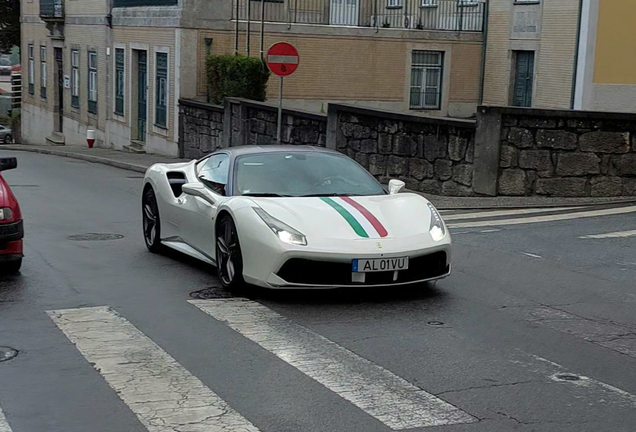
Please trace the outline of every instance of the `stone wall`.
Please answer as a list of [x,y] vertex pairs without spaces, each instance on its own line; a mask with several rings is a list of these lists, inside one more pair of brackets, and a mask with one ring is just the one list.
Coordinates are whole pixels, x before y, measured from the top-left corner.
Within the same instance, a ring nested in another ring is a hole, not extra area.
[[341,105],[330,104],[329,109],[330,130],[334,124],[336,130],[332,130],[334,147],[357,161],[381,181],[385,183],[391,178],[397,178],[405,181],[408,189],[434,194],[457,196],[473,196],[474,192],[472,187],[475,128],[475,122],[468,120],[455,120],[407,115]]
[[195,159],[199,158],[206,154],[215,151],[222,146],[222,137],[224,126],[224,108],[222,107],[190,100],[180,100],[180,111],[179,144],[179,154],[180,158]]
[[501,116],[499,169],[497,191],[499,195],[536,195],[569,197],[632,196],[636,195],[636,115],[553,110],[536,110],[505,108],[480,108],[480,115]]

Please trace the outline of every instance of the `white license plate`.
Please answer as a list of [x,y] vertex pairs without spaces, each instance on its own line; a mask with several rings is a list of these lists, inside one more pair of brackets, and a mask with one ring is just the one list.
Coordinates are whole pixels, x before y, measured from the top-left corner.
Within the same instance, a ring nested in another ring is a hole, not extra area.
[[397,258],[364,259],[354,259],[352,263],[354,273],[380,272],[404,270],[408,269],[409,259],[408,257],[401,257]]

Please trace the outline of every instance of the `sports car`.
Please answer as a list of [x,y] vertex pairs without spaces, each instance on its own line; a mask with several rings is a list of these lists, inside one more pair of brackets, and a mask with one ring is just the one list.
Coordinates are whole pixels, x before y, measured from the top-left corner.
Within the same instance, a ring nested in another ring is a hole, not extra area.
[[166,246],[216,266],[222,286],[232,288],[244,283],[271,288],[325,288],[359,286],[388,286],[417,283],[449,276],[451,257],[451,237],[437,209],[421,195],[401,191],[405,185],[401,180],[391,180],[386,188],[354,160],[336,151],[306,146],[246,146],[224,149],[191,162],[153,165],[146,171],[142,195],[142,218],[145,243],[150,252],[159,252]]

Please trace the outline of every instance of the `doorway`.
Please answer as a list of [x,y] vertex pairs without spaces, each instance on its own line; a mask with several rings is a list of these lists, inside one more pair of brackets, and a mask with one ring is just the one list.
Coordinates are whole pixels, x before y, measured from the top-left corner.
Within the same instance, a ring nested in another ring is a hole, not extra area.
[[514,51],[515,64],[512,94],[512,105],[520,107],[531,107],[532,105],[533,82],[534,74],[534,59],[535,55],[534,51]]
[[63,134],[64,101],[64,78],[63,55],[63,48],[54,48],[55,70],[56,93],[55,97],[57,114],[56,120],[56,131]]
[[147,51],[143,50],[132,50],[133,57],[132,66],[132,83],[131,87],[132,91],[132,139],[137,141],[146,142],[147,124],[147,105],[148,75]]

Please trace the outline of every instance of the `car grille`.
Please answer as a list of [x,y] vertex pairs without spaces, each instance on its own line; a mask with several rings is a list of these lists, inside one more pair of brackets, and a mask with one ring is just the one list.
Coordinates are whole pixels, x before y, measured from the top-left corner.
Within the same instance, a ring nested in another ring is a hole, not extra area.
[[409,259],[409,269],[398,272],[398,279],[393,281],[393,271],[385,272],[367,273],[363,284],[352,282],[352,263],[343,263],[293,258],[286,261],[277,274],[281,278],[289,283],[313,285],[380,285],[396,283],[405,283],[434,278],[447,274],[450,270],[445,252],[441,251],[432,254],[416,257]]

